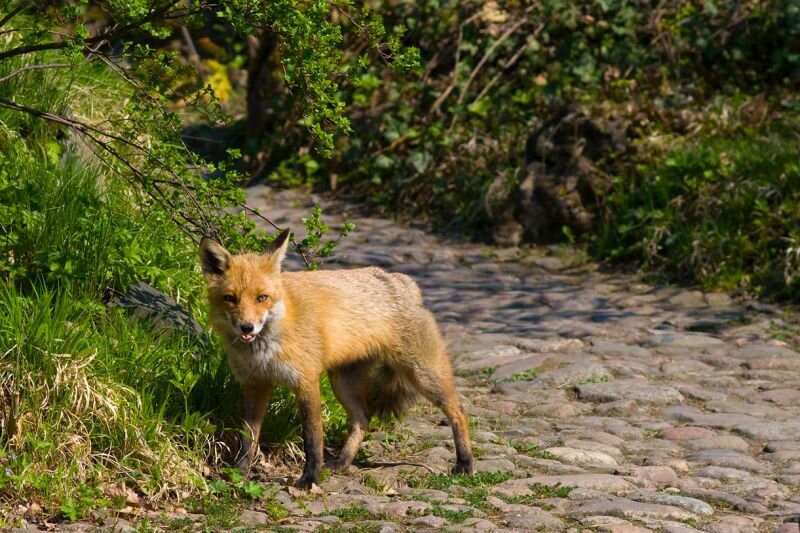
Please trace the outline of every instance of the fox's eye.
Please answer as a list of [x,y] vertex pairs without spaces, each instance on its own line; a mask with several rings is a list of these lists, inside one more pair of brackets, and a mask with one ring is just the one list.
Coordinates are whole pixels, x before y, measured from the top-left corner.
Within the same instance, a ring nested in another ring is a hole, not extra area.
[[256,300],[258,303],[262,303],[266,301],[269,297],[270,296],[266,295],[262,294],[257,297]]
[[227,294],[223,296],[223,300],[226,302],[231,303],[236,303],[236,299],[235,295],[231,294]]

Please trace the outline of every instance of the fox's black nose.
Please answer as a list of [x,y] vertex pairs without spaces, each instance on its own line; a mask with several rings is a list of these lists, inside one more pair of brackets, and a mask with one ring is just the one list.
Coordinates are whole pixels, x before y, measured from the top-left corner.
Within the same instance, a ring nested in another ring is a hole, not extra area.
[[240,328],[243,333],[247,334],[251,333],[254,329],[254,324],[245,323],[240,325]]

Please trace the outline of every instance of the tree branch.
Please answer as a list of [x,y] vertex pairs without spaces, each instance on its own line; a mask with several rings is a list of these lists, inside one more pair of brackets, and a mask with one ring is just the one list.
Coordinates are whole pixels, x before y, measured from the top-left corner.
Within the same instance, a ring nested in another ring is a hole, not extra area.
[[[86,136],[131,170],[140,181],[141,185],[147,190],[145,173],[133,165],[131,161],[118,152],[110,143],[101,139],[99,135],[126,145],[140,152],[156,163],[165,172],[174,178],[174,186],[182,189],[194,205],[202,220],[202,226],[195,220],[187,217],[184,213],[179,213],[184,219],[197,227],[201,227],[207,231],[212,228],[205,216],[203,209],[195,195],[185,185],[179,175],[150,150],[125,138],[102,130],[94,126],[78,121],[49,113],[4,99],[0,98],[0,106],[25,113],[48,121],[66,126]],[[161,195],[168,205],[173,206],[158,188],[157,192]]]
[[57,68],[68,68],[72,66],[71,64],[38,64],[36,65],[31,65],[24,67],[18,69],[1,78],[0,79],[0,84],[24,72],[34,70],[40,69]]
[[[277,224],[270,219],[264,216],[256,210],[244,204],[239,204],[239,206],[248,212],[258,217],[272,226],[275,230],[283,230]],[[301,257],[307,267],[309,267],[310,263],[306,256],[303,252],[298,251],[298,253]],[[291,241],[297,250],[297,244],[293,237]]]
[[4,25],[14,17],[21,12],[31,6],[27,2],[27,0],[23,0],[21,4],[4,16],[0,21],[0,28]]
[[493,43],[485,53],[479,62],[473,70],[464,86],[461,90],[458,100],[458,105],[462,104],[467,91],[479,72],[498,47],[519,28],[528,22],[528,18],[526,17],[516,22]]

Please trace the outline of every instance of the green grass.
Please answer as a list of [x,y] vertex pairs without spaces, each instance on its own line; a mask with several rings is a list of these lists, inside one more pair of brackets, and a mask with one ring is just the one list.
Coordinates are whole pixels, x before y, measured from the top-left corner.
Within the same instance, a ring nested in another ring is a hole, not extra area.
[[[108,300],[134,282],[144,281],[171,296],[202,324],[206,322],[205,282],[198,271],[196,247],[161,210],[155,209],[114,173],[99,165],[58,127],[0,108],[0,310],[0,493],[0,524],[18,523],[15,505],[38,500],[47,519],[77,520],[119,505],[104,495],[103,487],[120,482],[154,502],[187,492],[197,498],[211,493],[204,471],[227,464],[226,445],[235,443],[240,423],[240,389],[231,379],[223,352],[213,336],[208,344],[184,333],[161,334],[147,321],[134,320],[119,309],[107,307]],[[0,86],[0,95],[55,114],[70,111],[93,121],[114,118],[111,103],[125,97],[125,88],[111,83],[104,71],[90,64],[68,69],[29,71]],[[271,403],[262,434],[266,444],[278,447],[298,445],[300,428],[292,395],[280,389]],[[322,382],[324,423],[329,437],[342,434],[347,419],[326,381]],[[238,501],[260,495],[259,487],[243,483],[230,491]],[[0,76],[26,63],[4,60],[0,65]],[[225,507],[216,496],[203,504],[212,510]],[[220,514],[215,528],[234,523]]]
[[496,485],[512,478],[512,474],[503,472],[479,472],[472,475],[461,475],[453,476],[442,474],[431,474],[424,476],[411,476],[406,478],[406,483],[413,488],[444,490],[453,486],[457,486],[469,488],[475,488]]
[[531,380],[535,378],[539,373],[538,369],[532,368],[521,372],[517,372],[499,381],[503,381],[514,382]]
[[539,446],[536,444],[531,444],[512,442],[509,444],[519,453],[524,454],[532,458],[543,459],[556,460],[556,457],[546,451],[539,450]]
[[[559,483],[553,485],[549,485],[538,483],[529,484],[529,488],[533,493],[533,495],[520,497],[527,500],[536,500],[546,498],[566,498],[574,488],[570,486],[564,486]],[[509,502],[512,503],[522,503],[520,502]]]
[[488,490],[484,487],[479,487],[462,496],[467,502],[471,506],[482,511],[487,512],[491,511],[493,508],[487,501],[487,499],[490,494]]
[[465,378],[474,378],[480,380],[488,380],[491,376],[496,370],[496,366],[489,366],[481,369],[464,371],[458,372],[458,375]]
[[444,508],[441,504],[433,504],[431,508],[425,513],[435,516],[443,518],[449,521],[450,523],[459,524],[463,522],[467,519],[473,517],[475,513],[469,510],[457,510]]
[[345,522],[351,522],[367,520],[381,520],[387,517],[382,514],[373,514],[366,510],[363,506],[357,505],[353,505],[351,506],[345,507],[331,511],[330,514],[338,517]]
[[641,261],[646,269],[658,272],[669,279],[698,284],[710,289],[734,290],[787,297],[796,294],[800,277],[800,234],[796,224],[800,194],[800,164],[797,157],[797,120],[800,110],[796,102],[787,101],[783,113],[755,125],[745,121],[746,110],[730,106],[731,123],[709,124],[694,136],[673,140],[667,152],[642,163],[634,175],[618,178],[606,201],[608,215],[594,243],[593,254],[603,258]]
[[597,376],[580,380],[577,384],[577,385],[594,383],[605,383],[609,381],[609,377],[604,375],[605,376]]

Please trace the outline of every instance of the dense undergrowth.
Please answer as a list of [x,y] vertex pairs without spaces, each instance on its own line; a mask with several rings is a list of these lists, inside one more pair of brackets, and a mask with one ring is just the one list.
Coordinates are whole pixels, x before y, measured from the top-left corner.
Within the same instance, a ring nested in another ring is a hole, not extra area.
[[624,177],[617,178],[606,202],[607,217],[592,242],[597,256],[639,262],[644,269],[657,271],[669,279],[696,282],[707,288],[729,290],[751,295],[764,294],[771,297],[788,297],[797,294],[800,263],[800,209],[800,159],[798,148],[800,102],[792,102],[770,117],[755,117],[742,107],[732,109],[731,123],[699,131],[683,139],[673,141],[668,151],[636,166]]
[[[581,236],[598,258],[636,262],[675,281],[786,297],[796,293],[795,217],[788,212],[798,193],[795,167],[798,109],[796,90],[800,81],[800,6],[794,0],[761,0],[753,2],[663,2],[546,0],[532,3],[473,0],[437,2],[380,2],[387,27],[404,27],[403,43],[420,48],[421,64],[415,75],[390,73],[373,64],[365,73],[342,78],[339,97],[351,118],[353,133],[338,139],[331,159],[317,158],[305,139],[291,134],[293,94],[279,90],[269,92],[273,114],[261,142],[249,136],[245,148],[264,157],[269,180],[290,185],[305,183],[366,199],[380,210],[412,218],[424,218],[441,228],[485,239],[490,221],[484,206],[490,186],[498,177],[514,183],[525,175],[527,137],[563,106],[576,105],[591,117],[614,122],[628,140],[628,150],[611,161],[599,161],[595,172],[610,185],[596,207],[596,232]],[[358,62],[362,43],[345,23],[346,70]]]
[[[125,507],[127,489],[151,501],[206,493],[208,482],[227,461],[239,427],[239,390],[231,379],[222,350],[212,338],[206,341],[178,330],[168,333],[107,304],[134,282],[143,281],[173,297],[204,325],[206,316],[205,283],[198,269],[196,247],[171,219],[169,210],[157,208],[113,166],[101,163],[83,136],[59,125],[3,107],[0,116],[0,355],[0,528],[16,524],[26,512],[26,519],[76,519],[104,508]],[[102,64],[81,62],[68,69],[30,69],[0,84],[0,96],[42,111],[95,124],[118,124],[132,90]],[[265,442],[286,451],[297,450],[299,426],[290,394],[282,390],[270,408],[264,432]],[[53,64],[59,57],[43,52],[18,61],[0,61],[0,78],[27,64]],[[342,409],[334,402],[324,413],[331,436],[344,424]],[[332,399],[328,386],[324,387],[326,400]]]

